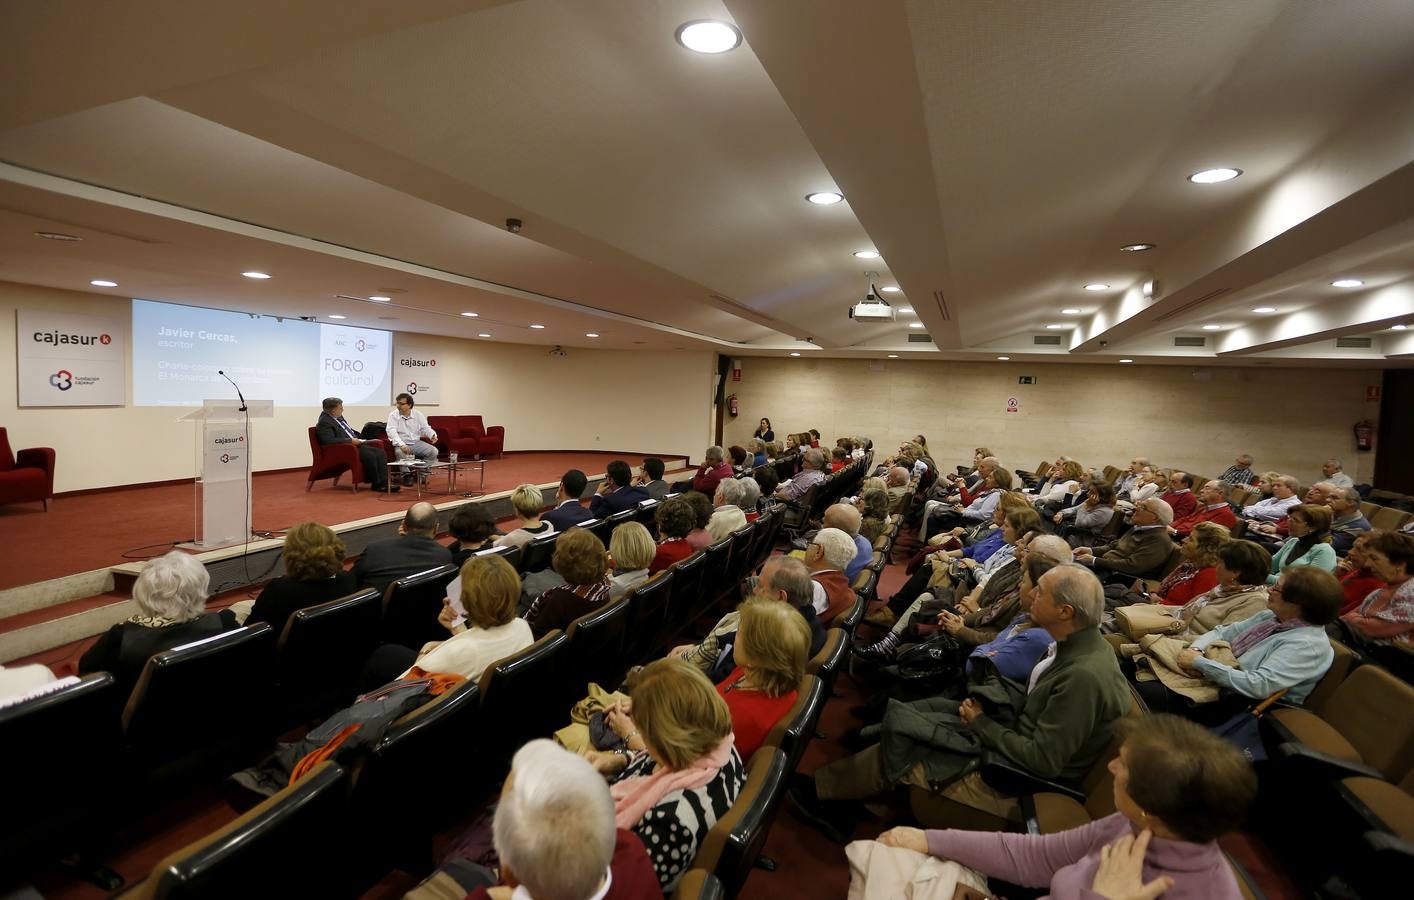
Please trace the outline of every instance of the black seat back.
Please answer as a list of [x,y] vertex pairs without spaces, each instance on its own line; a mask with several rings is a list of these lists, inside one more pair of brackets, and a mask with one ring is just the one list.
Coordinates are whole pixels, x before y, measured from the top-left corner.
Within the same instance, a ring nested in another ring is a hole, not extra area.
[[377,590],[369,589],[348,596],[298,610],[289,617],[276,646],[276,674],[277,696],[285,713],[284,722],[331,712],[352,700],[356,678],[369,655],[378,643],[383,600]]
[[23,873],[43,858],[70,849],[69,842],[105,830],[100,813],[119,811],[111,799],[116,763],[121,757],[119,715],[122,699],[112,674],[101,672],[85,676],[77,683],[0,710],[0,746],[24,758],[22,767],[6,780],[0,827],[0,872]]
[[595,534],[606,547],[608,546],[613,525],[608,517],[587,520],[577,524],[576,527],[588,530]]
[[664,632],[669,601],[677,577],[673,569],[669,569],[629,591],[626,597],[630,602],[629,622],[624,651],[625,661],[630,665],[642,662],[656,649],[659,636]]
[[[662,631],[658,635],[659,644],[679,632],[694,615],[701,596],[706,563],[708,558],[706,551],[700,551],[674,565],[674,585],[669,597]],[[725,543],[725,552],[729,552],[729,543]]]
[[849,652],[849,637],[847,632],[840,628],[831,628],[827,633],[825,642],[820,651],[807,663],[806,672],[817,676],[824,684],[827,692],[832,690],[835,679]]
[[726,580],[728,587],[718,593],[734,592],[739,584],[749,571],[756,534],[762,527],[759,519],[732,533],[732,544],[728,572]]
[[524,574],[542,571],[550,567],[554,551],[560,532],[549,532],[551,533],[538,535],[522,548],[519,570]]
[[672,896],[672,900],[724,900],[726,895],[720,882],[712,872],[701,868],[693,868],[682,876]]
[[384,594],[381,642],[396,644],[417,650],[430,641],[445,640],[448,634],[437,618],[442,609],[447,585],[457,576],[459,570],[455,566],[446,565],[416,573],[396,581],[389,585]]
[[786,754],[782,750],[763,747],[749,760],[746,781],[728,812],[719,819],[704,840],[697,859],[704,862],[716,854],[714,869],[727,897],[735,897],[740,891],[756,862],[782,798],[789,773]]
[[638,509],[634,508],[630,508],[613,514],[608,519],[610,526],[604,541],[607,548],[613,530],[623,523],[637,520],[639,513]]
[[731,555],[735,539],[732,535],[728,536],[707,547],[703,552],[701,583],[696,601],[686,606],[674,610],[674,615],[679,617],[679,628],[684,627],[703,610],[714,605],[720,596],[735,585],[730,581],[731,573]]
[[519,547],[507,546],[502,546],[498,547],[493,547],[478,551],[473,555],[476,557],[499,556],[507,560],[508,563],[519,572],[519,565],[521,558],[521,551]]
[[624,649],[630,621],[631,601],[628,597],[621,597],[580,617],[570,624],[566,632],[568,643],[566,648],[565,679],[570,705],[585,696],[585,686],[592,681],[606,687],[617,686],[627,668]]
[[636,519],[648,529],[656,541],[659,537],[656,524],[656,512],[659,501],[651,498],[640,502],[637,507]]
[[797,698],[794,705],[769,733],[763,746],[776,746],[787,755],[787,771],[794,771],[815,733],[817,724],[828,694],[824,683],[818,676],[806,674],[797,690]]
[[[336,881],[348,849],[345,837],[349,779],[344,768],[326,761],[231,823],[173,853],[156,864],[148,880],[134,892],[138,898],[249,898],[270,889],[271,880],[278,872],[279,892],[291,896],[315,896],[333,893],[331,882]],[[292,854],[297,849],[298,865],[291,865]]]
[[489,768],[505,772],[514,751],[528,739],[547,736],[563,724],[568,710],[544,700],[556,695],[559,684],[566,677],[563,668],[568,637],[556,628],[530,646],[489,666],[480,680],[482,695],[482,715],[486,726],[480,739],[479,751]]

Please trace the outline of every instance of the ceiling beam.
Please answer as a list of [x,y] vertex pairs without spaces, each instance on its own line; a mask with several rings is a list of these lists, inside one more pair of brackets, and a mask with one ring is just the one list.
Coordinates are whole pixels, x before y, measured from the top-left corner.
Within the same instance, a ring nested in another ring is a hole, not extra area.
[[1381,350],[1386,357],[1392,359],[1402,359],[1414,357],[1414,330],[1407,330],[1400,332],[1393,332],[1381,337]]
[[1217,352],[1219,356],[1247,355],[1384,329],[1394,324],[1414,320],[1414,283],[1406,281],[1379,288],[1359,292],[1349,297],[1296,311],[1281,317],[1265,320],[1222,334],[1218,341]]

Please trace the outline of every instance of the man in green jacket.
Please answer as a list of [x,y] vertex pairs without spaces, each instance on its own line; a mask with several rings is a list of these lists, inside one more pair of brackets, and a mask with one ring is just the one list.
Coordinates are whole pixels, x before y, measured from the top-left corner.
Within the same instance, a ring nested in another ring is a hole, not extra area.
[[970,697],[958,704],[940,700],[928,704],[936,713],[931,734],[919,729],[916,715],[906,727],[891,731],[887,715],[879,744],[817,770],[813,776],[796,776],[790,788],[791,801],[801,817],[842,843],[848,841],[858,810],[855,801],[887,793],[899,784],[924,789],[929,795],[922,805],[928,811],[923,826],[996,830],[1021,819],[1018,802],[988,786],[975,769],[976,754],[989,750],[1040,778],[1078,784],[1110,744],[1114,723],[1131,709],[1131,695],[1112,649],[1097,630],[1105,608],[1102,587],[1091,571],[1077,564],[1063,564],[1041,577],[1031,611],[1032,620],[1057,639],[1052,652],[1034,667],[1013,725],[1002,724],[1005,716],[988,713],[981,699]]

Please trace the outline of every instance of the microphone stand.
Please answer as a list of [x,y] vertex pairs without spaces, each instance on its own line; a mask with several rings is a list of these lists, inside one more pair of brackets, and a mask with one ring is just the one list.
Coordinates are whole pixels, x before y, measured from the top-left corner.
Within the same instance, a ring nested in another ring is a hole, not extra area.
[[247,412],[247,406],[240,388],[230,377],[225,374],[223,370],[218,370],[218,374],[220,375],[233,385],[236,390],[241,403],[238,411]]

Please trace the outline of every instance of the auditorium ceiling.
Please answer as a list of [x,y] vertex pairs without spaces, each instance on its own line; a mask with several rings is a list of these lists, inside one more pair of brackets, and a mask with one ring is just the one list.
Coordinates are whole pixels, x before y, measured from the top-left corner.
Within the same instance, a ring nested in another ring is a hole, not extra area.
[[[0,280],[289,316],[344,317],[345,323],[527,344],[888,358],[1384,367],[1413,363],[1414,289],[1414,5],[1405,0],[1186,0],[1182,3],[1082,0],[987,3],[960,0],[327,0],[51,2],[0,7]],[[741,45],[717,55],[697,54],[674,40],[679,25],[704,18],[736,25]],[[855,322],[847,314],[873,281],[896,312],[894,322]],[[1236,179],[1200,185],[1188,176],[1221,166],[1242,170]],[[816,206],[806,194],[839,191],[843,202]],[[82,241],[41,240],[36,231],[72,235]],[[274,276],[258,283],[239,274],[255,268]]]

